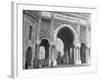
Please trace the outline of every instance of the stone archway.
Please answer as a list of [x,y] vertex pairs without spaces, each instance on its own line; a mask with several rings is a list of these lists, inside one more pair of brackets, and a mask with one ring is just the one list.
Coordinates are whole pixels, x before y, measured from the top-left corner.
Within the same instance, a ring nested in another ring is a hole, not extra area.
[[29,46],[26,51],[26,56],[25,65],[25,69],[29,69],[27,68],[31,66],[32,56],[32,48]]
[[39,49],[42,51],[38,53],[41,54],[43,51],[44,61],[45,59],[44,63],[44,66],[48,66],[49,64],[49,53],[50,49],[49,51],[50,44],[48,39],[42,39],[40,43],[39,48]]
[[80,58],[82,63],[86,63],[86,45],[83,41],[81,44],[80,51],[81,55],[80,53]]
[[[64,53],[64,56],[66,56],[66,60],[64,61],[68,61],[64,63],[66,63],[73,64],[74,62],[74,45],[75,45],[77,40],[77,36],[75,31],[71,26],[64,24],[60,26],[55,30],[54,39],[56,44],[57,41],[56,41],[58,38],[61,39],[64,45],[63,49]],[[61,49],[61,51],[62,51],[62,50]]]
[[75,31],[71,26],[66,24],[63,24],[57,28],[54,32],[54,42],[56,40],[58,32],[63,28],[68,28],[72,31],[74,38],[74,45],[77,40],[77,35]]

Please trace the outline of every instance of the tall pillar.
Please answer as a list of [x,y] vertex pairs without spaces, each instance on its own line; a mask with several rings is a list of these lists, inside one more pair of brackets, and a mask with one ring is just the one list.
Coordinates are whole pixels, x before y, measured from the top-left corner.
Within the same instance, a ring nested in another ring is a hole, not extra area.
[[33,63],[35,50],[35,45],[33,45],[32,50],[32,57],[31,64],[31,68],[33,68]]
[[[90,58],[89,54],[90,54],[89,50],[90,46],[88,40],[86,42],[86,64],[89,64],[90,62]],[[87,33],[86,35],[88,35],[88,32]],[[88,37],[90,36],[86,36]]]
[[89,64],[90,62],[89,50],[90,46],[90,40],[89,29],[87,29],[91,26],[89,25],[90,23],[90,16],[86,21],[86,63]]
[[75,60],[75,64],[81,64],[80,55],[80,46],[79,42],[76,41],[74,52],[75,58],[74,56]]
[[41,19],[40,12],[38,12],[38,16],[39,16],[36,29],[36,55],[35,53],[36,57],[40,58],[39,57],[39,46],[41,41],[40,40],[40,31]]
[[50,37],[52,42],[54,42],[54,12],[52,12],[51,15],[51,29],[50,34],[51,36]]
[[81,64],[80,55],[80,19],[78,17],[77,24],[78,24],[77,27],[77,35],[76,40],[74,45],[75,47],[75,53],[74,51],[75,55],[74,53],[75,57],[75,63],[77,64]]
[[52,45],[50,41],[49,53],[49,67],[51,65],[52,55]]
[[79,64],[81,64],[80,53],[80,43],[78,43],[78,56]]
[[86,64],[90,64],[90,56],[89,53],[90,55],[89,50],[90,46],[87,44],[86,47]]
[[54,45],[54,35],[53,37],[54,33],[54,12],[51,12],[51,20],[50,33],[50,41],[49,54],[49,67],[51,64],[52,59],[53,61],[53,55],[54,57],[53,52],[52,46]]
[[36,36],[36,40],[39,40],[40,38],[40,28],[41,22],[41,18],[40,16],[37,24],[37,28],[36,32],[37,32]]
[[36,57],[39,58],[39,46],[41,41],[39,40],[37,40],[36,43],[37,47],[36,45]]
[[57,65],[56,60],[56,50],[55,43],[53,42],[51,42],[51,46],[50,50],[51,48],[50,53],[51,56],[50,57],[50,62],[53,61],[53,66]]

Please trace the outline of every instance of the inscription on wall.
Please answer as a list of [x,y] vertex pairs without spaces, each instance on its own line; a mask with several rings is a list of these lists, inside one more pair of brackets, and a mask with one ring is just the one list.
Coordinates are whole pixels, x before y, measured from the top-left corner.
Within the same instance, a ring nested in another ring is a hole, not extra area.
[[77,22],[79,20],[76,18],[72,17],[65,15],[67,16],[59,14],[54,14],[54,18],[64,20],[73,22]]

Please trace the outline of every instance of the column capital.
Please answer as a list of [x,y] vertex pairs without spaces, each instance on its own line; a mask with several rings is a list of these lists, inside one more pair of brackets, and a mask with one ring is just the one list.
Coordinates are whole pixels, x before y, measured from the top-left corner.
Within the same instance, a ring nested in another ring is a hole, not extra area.
[[81,45],[79,41],[77,39],[74,43],[74,46],[80,48]]
[[40,40],[36,40],[36,44],[39,45],[41,41]]
[[86,46],[88,48],[90,48],[90,44],[87,43]]

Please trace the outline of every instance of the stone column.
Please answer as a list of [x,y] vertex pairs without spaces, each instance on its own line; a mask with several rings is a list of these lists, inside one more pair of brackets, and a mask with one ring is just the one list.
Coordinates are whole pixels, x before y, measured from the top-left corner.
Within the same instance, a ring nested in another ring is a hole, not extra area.
[[89,52],[89,45],[87,43],[86,48],[86,64],[89,64],[90,63]]
[[79,42],[75,44],[75,51],[74,53],[75,57],[75,64],[81,64],[80,55],[80,46]]
[[36,48],[36,57],[39,58],[39,46],[41,41],[39,40],[37,40],[36,43],[37,47]]
[[54,57],[52,45],[53,47],[54,43],[55,42],[50,42],[49,53],[49,65],[51,65],[51,61],[55,58],[52,57]]
[[90,64],[91,63],[90,58],[91,60],[90,56],[91,58],[90,49],[90,45],[87,41],[86,48],[86,64]]
[[89,53],[90,43],[90,39],[89,30],[88,29],[90,25],[89,26],[90,20],[90,16],[86,21],[86,64],[89,64],[90,62]]
[[51,20],[50,33],[50,39],[51,43],[50,41],[49,54],[49,67],[51,64],[52,59],[53,60],[54,55],[53,54],[52,47],[54,44],[54,12],[51,12]]
[[51,15],[51,25],[50,28],[51,26],[50,35],[51,41],[54,42],[54,12],[52,12]]
[[66,58],[67,62],[65,63],[69,64],[69,60],[68,51],[66,53]]
[[35,45],[33,45],[32,50],[32,57],[31,64],[31,68],[33,68],[33,62],[35,54]]
[[78,46],[78,56],[79,64],[81,64],[80,53],[80,44],[79,42],[77,48]]
[[37,44],[36,49],[36,54],[35,52],[36,57],[40,58],[39,57],[39,46],[41,41],[40,40],[40,31],[41,19],[40,12],[37,13],[39,17],[38,20],[36,30],[36,46]]
[[51,55],[52,49],[51,51],[52,46],[50,41],[49,52],[49,66],[51,65],[52,53]]
[[37,24],[37,28],[36,32],[37,30],[36,40],[39,40],[40,38],[40,28],[41,22],[41,18],[40,16]]
[[76,46],[74,44],[74,64],[76,64]]
[[75,59],[76,63],[75,61],[76,64],[81,64],[80,55],[80,19],[78,17],[77,24],[78,24],[77,27],[77,34],[75,44],[75,55],[76,55]]

